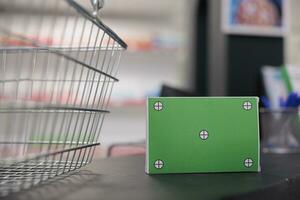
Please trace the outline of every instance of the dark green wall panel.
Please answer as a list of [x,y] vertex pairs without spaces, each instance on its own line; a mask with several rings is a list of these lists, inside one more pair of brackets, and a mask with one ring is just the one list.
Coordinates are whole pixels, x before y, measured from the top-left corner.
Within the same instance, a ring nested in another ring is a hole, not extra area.
[[261,37],[237,36],[228,36],[227,45],[228,84],[228,90],[229,95],[257,95],[259,96],[263,94],[263,87],[260,70],[262,66],[267,65],[272,65],[279,66],[284,63],[283,54],[283,38]]

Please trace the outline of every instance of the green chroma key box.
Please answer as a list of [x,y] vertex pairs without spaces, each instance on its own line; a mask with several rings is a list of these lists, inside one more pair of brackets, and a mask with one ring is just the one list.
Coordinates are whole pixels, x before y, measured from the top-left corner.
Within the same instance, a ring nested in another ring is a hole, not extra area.
[[147,142],[146,173],[151,174],[178,173],[198,173],[221,172],[256,172],[260,171],[259,126],[259,108],[258,104],[259,100],[257,97],[209,97],[205,98],[191,97],[168,97],[166,98],[148,98],[147,107],[148,107],[147,118]]

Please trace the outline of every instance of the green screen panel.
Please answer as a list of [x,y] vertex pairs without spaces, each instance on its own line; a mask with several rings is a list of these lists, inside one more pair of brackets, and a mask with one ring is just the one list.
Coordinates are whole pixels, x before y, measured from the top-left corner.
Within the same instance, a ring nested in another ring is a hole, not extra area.
[[258,98],[254,97],[238,97],[200,98],[196,97],[190,98],[179,98],[148,98],[148,122],[146,172],[150,174],[173,173],[197,173],[220,172],[255,172],[260,171],[259,158],[259,130],[258,107]]

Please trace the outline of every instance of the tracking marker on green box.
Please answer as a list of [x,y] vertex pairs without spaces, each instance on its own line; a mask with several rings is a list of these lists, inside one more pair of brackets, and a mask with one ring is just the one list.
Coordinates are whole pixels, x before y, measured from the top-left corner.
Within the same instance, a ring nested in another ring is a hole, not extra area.
[[252,97],[163,97],[161,98],[148,98],[147,107],[147,144],[146,167],[146,173],[151,174],[182,173],[199,173],[222,172],[260,172],[259,115],[258,97]]

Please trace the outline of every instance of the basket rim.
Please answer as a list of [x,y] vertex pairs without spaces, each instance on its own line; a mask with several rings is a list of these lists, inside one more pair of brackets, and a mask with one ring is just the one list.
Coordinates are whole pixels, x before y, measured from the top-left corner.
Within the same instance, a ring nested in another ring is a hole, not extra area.
[[[33,50],[39,52],[44,51],[61,56],[69,60],[87,68],[96,72],[116,82],[119,82],[119,79],[101,70],[87,64],[79,60],[74,58],[71,56],[67,55],[60,51],[60,48],[39,47],[34,48],[28,47],[23,48],[19,49],[15,48],[8,48],[11,49],[13,51],[31,51]],[[3,51],[7,51],[7,49],[5,48],[0,48],[0,52]]]
[[24,112],[26,113],[31,112],[35,113],[48,112],[64,112],[62,113],[69,112],[76,112],[80,113],[80,112],[84,113],[88,112],[89,113],[101,113],[108,114],[111,112],[110,111],[102,109],[84,108],[80,107],[68,106],[56,106],[48,105],[42,106],[44,105],[38,105],[28,106],[18,107],[12,104],[4,106],[1,106],[1,103],[0,105],[0,113],[20,113]]

